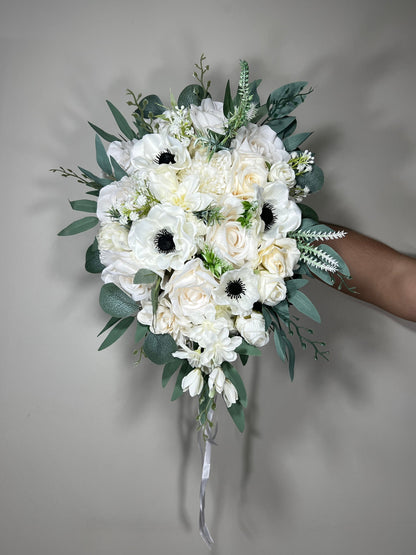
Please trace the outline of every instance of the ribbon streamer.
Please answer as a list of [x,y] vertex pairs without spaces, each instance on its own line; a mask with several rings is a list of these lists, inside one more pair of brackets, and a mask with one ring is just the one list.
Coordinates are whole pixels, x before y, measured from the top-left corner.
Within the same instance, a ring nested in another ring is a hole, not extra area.
[[211,458],[211,451],[212,445],[215,445],[214,440],[217,433],[218,425],[214,427],[212,426],[212,422],[214,411],[210,409],[207,416],[207,420],[203,428],[199,433],[198,440],[203,458],[202,472],[200,488],[200,497],[199,526],[199,530],[201,536],[210,549],[214,542],[205,521],[205,496],[206,488],[210,474]]

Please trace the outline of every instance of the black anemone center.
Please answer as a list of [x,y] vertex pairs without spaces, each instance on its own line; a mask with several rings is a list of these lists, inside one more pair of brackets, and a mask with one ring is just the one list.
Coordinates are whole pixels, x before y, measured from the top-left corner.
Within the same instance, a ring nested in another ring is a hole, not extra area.
[[265,231],[267,231],[272,227],[276,220],[276,215],[273,209],[272,205],[266,202],[262,207],[261,218],[263,221],[265,225]]
[[246,290],[246,286],[245,285],[239,277],[238,279],[231,281],[229,281],[225,289],[225,292],[229,298],[237,299],[241,298],[244,294]]
[[156,156],[155,161],[158,165],[165,164],[174,164],[175,162],[175,155],[168,150],[161,152]]
[[154,239],[155,246],[159,253],[168,254],[175,251],[176,249],[172,233],[165,228],[157,233]]

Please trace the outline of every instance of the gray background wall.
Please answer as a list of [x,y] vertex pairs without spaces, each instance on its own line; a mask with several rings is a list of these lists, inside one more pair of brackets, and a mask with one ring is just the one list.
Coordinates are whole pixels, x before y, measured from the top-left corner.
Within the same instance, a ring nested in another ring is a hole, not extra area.
[[[347,225],[382,240],[401,251],[415,255],[415,59],[414,6],[410,1],[256,0],[147,2],[94,0],[3,0],[0,9],[0,121],[2,304],[0,418],[0,555],[61,555],[200,554],[207,552],[196,531],[200,461],[197,443],[179,426],[181,409],[188,419],[195,406],[169,402],[170,392],[160,387],[160,369],[145,363],[135,367],[132,335],[100,354],[96,334],[106,321],[98,305],[99,278],[83,272],[83,254],[93,234],[58,239],[56,232],[75,218],[65,199],[80,199],[82,187],[47,171],[56,166],[94,168],[93,137],[87,119],[111,130],[113,121],[104,102],[107,98],[122,107],[126,89],[160,94],[167,102],[170,87],[175,95],[192,79],[193,64],[204,51],[211,66],[212,93],[220,99],[228,75],[236,82],[240,57],[249,60],[253,78],[263,78],[262,95],[291,80],[308,80],[316,90],[297,111],[301,130],[316,130],[309,142],[326,174],[326,188],[313,202],[324,219]],[[207,518],[216,541],[214,554],[351,555],[413,555],[416,550],[416,417],[415,326],[315,283],[309,288],[325,322],[314,333],[330,344],[331,362],[318,362],[298,348],[298,364],[293,385],[270,345],[258,365],[252,364],[243,371],[256,414],[254,433],[241,437],[222,408],[207,501]]]

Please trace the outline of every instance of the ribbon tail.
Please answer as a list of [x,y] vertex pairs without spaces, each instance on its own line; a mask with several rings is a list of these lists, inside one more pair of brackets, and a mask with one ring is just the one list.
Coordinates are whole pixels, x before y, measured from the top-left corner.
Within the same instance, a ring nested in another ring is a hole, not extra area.
[[[210,429],[209,423],[212,422],[213,412],[211,408],[208,413],[207,422],[204,427],[201,434],[199,436],[199,442],[203,456],[202,474],[201,479],[199,504],[200,508],[199,515],[199,531],[202,538],[210,549],[214,543],[213,539],[206,524],[205,517],[205,499],[206,487],[210,476],[211,458],[212,444],[213,446],[215,436],[217,432],[217,426],[214,430]],[[204,443],[204,448],[202,445],[202,440]]]

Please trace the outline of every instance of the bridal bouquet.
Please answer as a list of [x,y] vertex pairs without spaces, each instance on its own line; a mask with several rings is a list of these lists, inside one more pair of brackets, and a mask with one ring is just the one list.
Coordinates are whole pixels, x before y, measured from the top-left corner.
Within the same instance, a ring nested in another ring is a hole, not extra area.
[[104,283],[100,293],[100,306],[111,317],[101,333],[109,332],[99,349],[107,348],[134,324],[141,353],[155,363],[163,366],[162,381],[164,387],[176,373],[172,401],[185,393],[198,398],[198,421],[207,443],[212,439],[212,418],[217,398],[222,397],[233,420],[240,431],[244,430],[244,409],[247,403],[246,390],[236,364],[238,357],[243,364],[272,338],[279,358],[288,363],[290,376],[293,380],[295,356],[292,338],[296,338],[304,349],[310,345],[316,358],[327,355],[322,342],[313,340],[309,329],[299,325],[297,311],[319,323],[319,313],[303,291],[311,275],[331,284],[348,277],[348,269],[342,259],[326,242],[344,236],[319,223],[316,213],[303,201],[323,186],[323,174],[311,152],[300,147],[311,133],[295,133],[297,122],[291,113],[310,93],[303,81],[290,83],[273,91],[264,104],[257,93],[261,80],[250,81],[248,63],[242,60],[239,84],[234,97],[228,81],[222,102],[212,100],[205,78],[208,68],[202,55],[194,75],[196,83],[188,86],[167,105],[155,94],[143,97],[130,91],[128,105],[134,109],[130,123],[112,103],[107,102],[117,124],[119,135],[110,134],[93,124],[99,176],[83,168],[78,173],[62,168],[53,171],[75,178],[88,187],[86,194],[97,198],[71,201],[72,209],[94,214],[77,220],[61,231],[59,235],[72,235],[98,226],[97,235],[86,254],[86,271],[100,274]]

